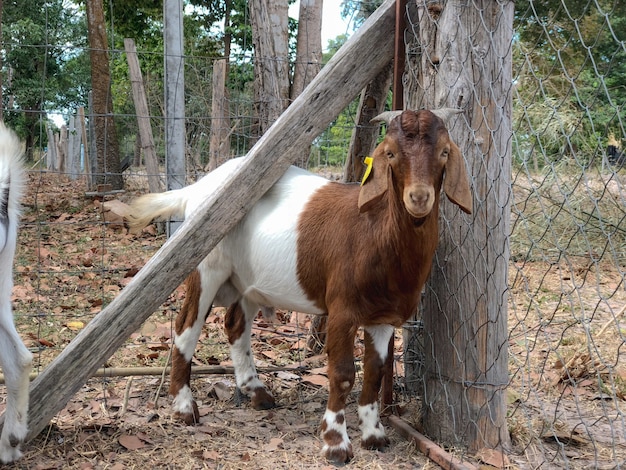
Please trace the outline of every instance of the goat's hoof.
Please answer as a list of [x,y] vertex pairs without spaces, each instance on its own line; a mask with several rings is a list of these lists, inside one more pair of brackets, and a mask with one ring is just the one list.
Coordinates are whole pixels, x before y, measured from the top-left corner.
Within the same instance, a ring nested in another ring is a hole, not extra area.
[[255,410],[267,410],[276,407],[276,403],[274,397],[268,392],[263,388],[257,388],[254,393],[251,399],[251,404]]
[[382,451],[384,451],[386,447],[388,447],[390,443],[389,439],[385,436],[370,436],[367,438],[361,440],[361,447],[367,449],[372,449]]
[[339,465],[345,464],[352,460],[354,456],[352,446],[348,441],[347,445],[327,446],[329,445],[324,446],[323,454],[326,459],[330,462]]
[[13,445],[13,442],[8,445],[3,441],[0,445],[0,463],[4,464],[8,464],[17,460],[22,457],[22,451],[21,453],[19,442],[17,445]]
[[199,411],[197,404],[194,399],[192,403],[192,412],[184,412],[176,411],[174,414],[174,418],[177,420],[182,421],[189,426],[198,424],[200,419]]

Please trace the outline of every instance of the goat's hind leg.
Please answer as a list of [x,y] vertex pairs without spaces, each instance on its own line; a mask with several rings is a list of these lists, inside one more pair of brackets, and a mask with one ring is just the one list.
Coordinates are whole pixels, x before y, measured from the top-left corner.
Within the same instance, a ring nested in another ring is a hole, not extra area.
[[378,398],[384,371],[384,366],[388,353],[388,345],[394,331],[394,327],[390,325],[376,325],[365,327],[364,381],[359,401],[358,413],[359,417],[359,424],[362,434],[361,446],[365,448],[383,450],[389,443],[379,417]]
[[4,424],[0,438],[0,462],[7,463],[14,461],[21,457],[20,444],[25,440],[28,430],[27,424],[29,397],[29,376],[32,360],[32,355],[21,340],[14,326],[10,303],[3,303],[0,315],[0,361],[4,373],[7,390],[7,401]]
[[186,278],[186,285],[187,289],[183,306],[176,318],[175,325],[175,337],[172,355],[172,366],[170,376],[169,394],[173,397],[173,409],[175,418],[180,419],[189,425],[199,423],[199,413],[197,404],[193,397],[190,385],[191,363],[201,332],[207,316],[211,309],[216,288],[212,288],[202,278],[200,270],[196,270]]
[[242,297],[241,300],[232,304],[227,311],[225,321],[225,329],[229,340],[237,387],[245,394],[250,397],[253,408],[258,410],[269,409],[275,407],[275,400],[258,377],[251,347],[251,331],[254,318],[261,307]]

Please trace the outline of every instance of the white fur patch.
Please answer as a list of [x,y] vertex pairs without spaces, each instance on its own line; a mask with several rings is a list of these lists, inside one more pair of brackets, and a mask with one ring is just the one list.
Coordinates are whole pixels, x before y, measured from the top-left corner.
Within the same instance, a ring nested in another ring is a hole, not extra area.
[[[323,419],[326,423],[326,428],[325,432],[332,431],[338,432],[342,438],[342,444],[332,447],[346,450],[350,448],[350,441],[348,436],[344,410],[335,413],[333,411],[326,409]],[[331,447],[325,443],[323,447],[323,452],[326,453]],[[338,417],[341,422],[340,424],[338,421]]]
[[384,429],[380,423],[379,416],[378,403],[376,402],[370,404],[361,406],[358,407],[358,413],[363,442],[364,441],[373,436],[380,439],[384,439],[385,435]]
[[264,384],[258,378],[251,349],[250,336],[248,329],[244,333],[239,339],[235,341],[231,347],[231,356],[233,363],[237,385],[242,391],[251,397],[255,389],[260,388],[264,388]]
[[363,328],[368,332],[372,339],[375,350],[378,352],[380,358],[383,363],[386,361],[388,353],[388,348],[389,342],[394,331],[394,327],[391,325],[377,325],[373,326],[368,326]]
[[174,342],[176,346],[187,362],[190,362],[193,356],[197,343],[199,339],[204,322],[204,317],[199,316],[192,327],[184,330],[180,335],[176,335]]
[[177,395],[174,397],[172,405],[173,410],[178,413],[187,415],[189,414],[193,414],[193,398],[191,390],[188,385],[184,385],[179,391]]
[[232,259],[233,282],[243,295],[258,305],[269,305],[279,308],[319,314],[324,313],[308,298],[298,282],[297,271],[297,227],[300,215],[313,194],[320,188],[329,183],[327,179],[309,173],[292,166],[279,181],[257,202],[241,224],[236,227],[224,241],[223,249],[233,254]]

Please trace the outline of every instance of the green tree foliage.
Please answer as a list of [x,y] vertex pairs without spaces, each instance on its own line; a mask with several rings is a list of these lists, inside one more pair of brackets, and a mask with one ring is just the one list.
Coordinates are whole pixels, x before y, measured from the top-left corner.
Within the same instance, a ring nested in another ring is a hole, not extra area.
[[[46,145],[45,125],[53,125],[46,117],[49,112],[59,112],[66,116],[74,113],[79,106],[87,107],[91,85],[90,66],[85,9],[85,0],[5,0],[3,13],[3,107],[7,110],[5,119],[26,139],[28,150]],[[185,78],[187,103],[187,138],[194,155],[202,155],[210,128],[212,67],[215,60],[226,56],[230,57],[227,87],[230,98],[233,132],[231,138],[233,152],[240,155],[248,151],[247,133],[253,100],[253,48],[247,0],[186,0],[184,22]],[[157,149],[162,154],[163,128],[163,0],[129,0],[122,2],[105,3],[108,40],[111,46],[109,54],[115,120],[122,158],[136,151],[136,122],[126,57],[123,52],[125,37],[135,40],[147,95]],[[345,157],[355,109],[337,118],[333,129],[320,139],[318,152],[325,164],[340,164]],[[345,34],[331,40],[323,59],[325,64],[347,39]],[[364,4],[346,2],[346,14],[353,18],[359,15],[353,8],[370,8]],[[290,19],[290,30],[295,40],[296,22]]]
[[[4,2],[3,17],[3,47],[5,55],[3,63],[3,106],[6,110],[5,119],[26,141],[28,159],[32,156],[31,152],[35,143],[45,141],[45,131],[42,125],[46,120],[45,110],[61,110],[85,103],[89,77],[88,60],[83,53],[86,42],[86,25],[80,19],[77,6],[59,0],[20,0]],[[78,47],[67,48],[68,43]]]
[[[624,122],[626,115],[623,105],[626,100],[626,51],[624,47],[626,36],[626,3],[609,1],[589,2],[585,0],[564,1],[560,0],[537,1],[533,0],[516,1],[514,57],[513,61],[516,92],[514,106],[515,156],[518,162],[524,162],[532,155],[541,154],[548,159],[544,163],[557,161],[567,157],[575,158],[582,164],[586,164],[605,147],[609,135],[624,136]],[[535,168],[541,166],[535,156]]]

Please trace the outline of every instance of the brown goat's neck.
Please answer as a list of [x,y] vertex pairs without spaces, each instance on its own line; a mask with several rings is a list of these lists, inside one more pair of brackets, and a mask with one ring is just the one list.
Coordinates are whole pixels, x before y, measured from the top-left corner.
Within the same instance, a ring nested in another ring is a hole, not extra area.
[[298,261],[298,276],[302,286],[309,297],[322,310],[328,311],[332,307],[349,309],[361,325],[378,324],[402,325],[416,309],[421,289],[429,273],[438,236],[438,199],[431,212],[418,227],[416,220],[407,213],[401,201],[386,194],[366,212],[360,213],[357,205],[359,186],[333,183],[325,186],[313,197],[304,211],[299,222]]
[[[371,223],[379,225],[377,232],[388,236],[389,240],[381,239],[381,243],[397,250],[398,253],[414,253],[418,258],[421,251],[431,252],[431,243],[425,243],[425,238],[436,243],[438,234],[439,191],[436,191],[432,210],[427,216],[417,219],[410,215],[404,207],[401,194],[390,192],[381,199],[379,207],[372,211]],[[435,240],[430,240],[433,233]]]

